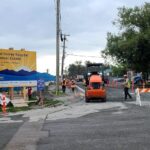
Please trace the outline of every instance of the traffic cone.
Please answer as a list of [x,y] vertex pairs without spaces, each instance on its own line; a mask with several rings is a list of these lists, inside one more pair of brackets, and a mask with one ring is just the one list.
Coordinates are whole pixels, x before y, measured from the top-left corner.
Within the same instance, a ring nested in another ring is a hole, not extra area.
[[6,114],[6,96],[4,94],[2,97],[2,110],[3,114]]

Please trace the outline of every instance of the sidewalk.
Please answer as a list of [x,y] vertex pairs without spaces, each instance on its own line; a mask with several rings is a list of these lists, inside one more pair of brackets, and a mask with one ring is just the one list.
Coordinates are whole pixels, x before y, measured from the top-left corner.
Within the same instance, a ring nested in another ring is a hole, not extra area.
[[[52,113],[63,110],[64,108],[65,110],[67,106],[78,102],[83,101],[83,97],[81,95],[80,97],[80,92],[78,91],[74,93],[71,93],[73,92],[69,89],[66,89],[66,94],[59,96],[53,96],[52,98],[56,100],[58,100],[62,102],[62,104],[56,105],[53,107],[46,107],[38,106],[38,105],[33,108],[33,109],[26,111],[22,111],[14,113],[8,113],[7,116],[3,116],[3,114],[1,119],[0,117],[0,123],[13,122],[14,122],[14,121],[10,119],[10,117],[18,115],[23,115],[23,117],[28,117],[29,119],[29,123],[31,120],[31,122],[45,119],[46,115]],[[51,94],[50,97],[51,99]],[[23,120],[18,120],[21,121]]]

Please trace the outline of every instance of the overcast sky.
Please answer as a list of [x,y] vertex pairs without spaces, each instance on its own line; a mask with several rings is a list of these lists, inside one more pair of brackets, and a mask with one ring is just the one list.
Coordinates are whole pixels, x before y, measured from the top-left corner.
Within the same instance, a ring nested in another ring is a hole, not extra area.
[[[51,74],[55,74],[56,66],[55,60],[56,50],[56,17],[56,13],[55,6],[56,0],[0,0],[0,19],[1,23],[0,28],[0,48],[5,48],[14,47],[14,49],[19,49],[24,48],[28,50],[35,50],[37,53],[37,71],[45,72],[48,68]],[[89,60],[95,62],[103,61],[102,59],[94,57],[88,57],[89,56],[100,56],[100,51],[105,48],[106,42],[106,38],[107,32],[116,32],[118,31],[116,27],[112,25],[112,21],[117,18],[117,8],[125,6],[128,7],[140,6],[144,4],[144,2],[150,2],[150,0],[144,1],[146,0],[61,0],[61,26],[62,32],[70,35],[66,44],[67,46],[67,54],[82,55],[87,56],[85,57],[79,57],[75,56],[67,55],[65,62],[66,67],[71,63],[77,60],[83,60],[81,61]],[[62,47],[59,51],[62,52]]]

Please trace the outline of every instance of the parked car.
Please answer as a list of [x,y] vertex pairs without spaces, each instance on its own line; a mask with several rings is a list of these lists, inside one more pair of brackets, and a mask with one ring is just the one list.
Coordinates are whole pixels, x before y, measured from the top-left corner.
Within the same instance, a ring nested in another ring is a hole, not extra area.
[[124,78],[116,78],[112,80],[115,82],[124,82],[125,81]]
[[123,78],[119,78],[118,77],[117,82],[124,82],[126,80]]
[[140,76],[135,76],[134,79],[134,84],[138,85],[142,85],[143,81],[142,77]]

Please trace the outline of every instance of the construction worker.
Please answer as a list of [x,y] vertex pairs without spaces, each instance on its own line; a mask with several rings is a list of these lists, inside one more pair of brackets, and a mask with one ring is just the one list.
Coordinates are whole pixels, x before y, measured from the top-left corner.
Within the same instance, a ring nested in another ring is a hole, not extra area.
[[30,87],[28,87],[28,99],[30,100],[32,97],[32,88]]
[[71,83],[71,88],[73,93],[74,93],[76,85],[74,80],[72,80]]
[[127,100],[127,96],[129,96],[130,100],[132,97],[129,93],[128,91],[129,91],[131,84],[129,78],[128,79],[127,75],[124,75],[125,82],[124,83],[124,88],[125,100]]
[[64,79],[62,83],[62,90],[64,94],[66,90],[66,80]]

